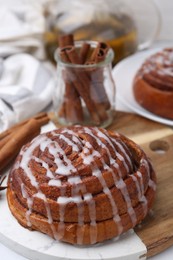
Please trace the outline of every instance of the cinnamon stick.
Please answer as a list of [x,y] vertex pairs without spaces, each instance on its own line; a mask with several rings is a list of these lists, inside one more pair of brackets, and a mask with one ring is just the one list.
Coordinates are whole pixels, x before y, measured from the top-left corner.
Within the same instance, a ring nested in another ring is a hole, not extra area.
[[[68,70],[70,70],[71,69],[67,68],[62,71],[63,76],[62,74],[65,84],[65,91],[64,100],[61,108],[59,112],[59,116],[62,117],[67,118],[65,119],[72,123],[78,123],[83,121],[83,111],[80,97],[78,92],[75,87],[73,83],[68,76]],[[70,61],[67,54],[66,53],[66,49],[69,48],[71,49],[71,45],[70,47],[62,48],[60,52],[60,56],[63,61],[66,62],[70,62]]]
[[66,120],[67,120],[72,123],[78,123],[83,121],[84,120],[83,115],[83,111],[81,103],[80,97],[73,84],[69,79],[67,75],[67,71],[63,71],[63,77],[65,80],[65,108]]
[[[92,81],[93,82],[92,87],[90,90],[91,91],[91,95],[94,101],[98,104],[102,104],[107,111],[110,107],[110,102],[107,95],[104,85],[104,79],[103,72],[104,68],[100,67],[96,68],[91,68],[87,70],[88,74],[88,75]],[[91,65],[96,63],[93,61],[89,62],[87,62],[87,65]]]
[[0,151],[4,145],[10,140],[11,136],[11,134],[8,134],[8,135],[4,137],[4,138],[0,140]]
[[[61,118],[62,116],[62,118],[66,118],[66,108],[65,99],[64,97],[63,103],[62,103],[60,108],[58,112],[58,116]],[[64,96],[65,98],[65,95]]]
[[[93,86],[94,90],[91,90],[92,92],[93,97],[96,102],[103,105],[107,111],[110,107],[110,102],[108,98],[107,94],[105,90],[104,83],[103,68],[99,67],[101,68],[94,68],[94,69],[90,71],[90,76],[93,80]],[[109,47],[106,43],[102,42],[99,42],[97,46],[94,50],[89,61],[88,60],[87,64],[91,64],[96,63],[96,64],[105,60]]]
[[[61,118],[61,117],[66,119],[66,105],[68,106],[68,104],[66,104],[65,100],[65,94],[64,95],[63,102],[58,112],[59,117]],[[70,62],[68,58],[64,49],[62,47],[60,50],[60,56],[62,61],[67,63]],[[65,86],[65,92],[66,94],[66,83],[64,80]]]
[[90,44],[85,42],[84,42],[79,52],[79,56],[80,58],[81,64],[84,64],[87,60],[87,59],[89,52],[90,48]]
[[[92,119],[97,125],[100,124],[101,119],[100,121],[99,115],[100,111],[98,111],[98,110],[95,103],[93,101],[90,94],[90,89],[89,87],[91,82],[85,71],[80,70],[82,69],[71,68],[70,73],[71,71],[71,76],[69,72],[68,76],[72,79],[73,83],[81,97],[82,97],[91,116]],[[69,47],[66,51],[66,53],[71,63],[76,64],[81,64],[81,62],[80,58],[77,53],[74,47],[73,46],[70,50]],[[103,113],[101,116],[104,115]]]
[[94,50],[91,56],[91,59],[90,60],[95,62],[98,63],[105,60],[105,58],[109,49],[110,49],[109,45],[103,42],[99,42],[97,46]]
[[58,40],[59,47],[62,48],[69,45],[74,45],[74,39],[72,34],[68,34],[66,35],[61,35]]
[[82,64],[82,62],[76,50],[75,46],[66,46],[68,47],[64,48],[64,50],[67,56],[69,61],[71,62],[69,63],[76,64],[80,64],[78,65]]
[[48,123],[50,119],[49,118],[48,114],[45,112],[41,112],[37,114],[32,117],[29,118],[24,120],[17,124],[16,124],[0,134],[0,140],[5,139],[3,138],[9,135],[9,134],[15,130],[19,129],[19,128],[25,124],[31,119],[36,119],[39,125],[42,126]]
[[10,140],[1,148],[0,153],[0,170],[3,170],[17,155],[23,145],[30,141],[36,136],[40,133],[40,129],[41,127],[37,120],[35,119],[30,119],[27,123],[23,125],[16,131],[12,134]]

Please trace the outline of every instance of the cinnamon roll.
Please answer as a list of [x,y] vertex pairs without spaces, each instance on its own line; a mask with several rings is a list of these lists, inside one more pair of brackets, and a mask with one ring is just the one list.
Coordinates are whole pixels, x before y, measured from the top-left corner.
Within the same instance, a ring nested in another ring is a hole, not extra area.
[[155,173],[151,164],[143,150],[131,140],[121,134],[94,127],[72,126],[74,127],[62,128],[42,134],[37,137],[31,142],[24,146],[16,159],[9,176],[7,195],[9,207],[12,213],[21,225],[28,229],[40,231],[56,239],[73,244],[86,245],[101,242],[119,235],[134,227],[144,219],[153,203],[156,187],[156,178]]
[[151,56],[146,60],[138,71],[135,77],[133,85],[133,89],[135,98],[138,103],[143,107],[149,111],[159,116],[170,119],[173,119],[173,48],[168,48]]

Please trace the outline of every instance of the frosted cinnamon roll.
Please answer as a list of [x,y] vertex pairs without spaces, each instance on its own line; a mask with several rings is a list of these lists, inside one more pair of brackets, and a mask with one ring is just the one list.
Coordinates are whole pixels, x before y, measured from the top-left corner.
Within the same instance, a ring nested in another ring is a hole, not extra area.
[[112,238],[121,234],[134,227],[144,219],[152,205],[154,200],[156,185],[156,176],[151,164],[146,155],[140,147],[123,135],[94,127],[90,127],[74,126],[75,127],[62,128],[40,135],[31,142],[24,146],[19,154],[9,175],[7,195],[9,207],[12,213],[21,225],[31,230],[37,230],[49,235],[55,239],[74,244],[84,245],[97,243]]
[[151,56],[146,60],[138,71],[135,77],[133,85],[133,89],[135,98],[138,103],[143,107],[153,113],[164,118],[173,119],[173,48],[168,48]]

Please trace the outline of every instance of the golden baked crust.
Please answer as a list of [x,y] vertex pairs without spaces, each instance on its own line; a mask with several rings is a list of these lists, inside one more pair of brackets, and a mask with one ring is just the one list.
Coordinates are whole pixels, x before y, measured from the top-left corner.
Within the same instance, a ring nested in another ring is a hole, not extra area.
[[155,54],[151,56],[144,62],[139,70],[136,75],[133,84],[133,90],[136,101],[143,107],[153,113],[164,118],[173,119],[173,49],[169,48]]
[[32,230],[37,230],[47,234],[59,240],[74,244],[92,244],[106,240],[117,236],[135,226],[142,221],[151,207],[154,199],[156,184],[156,180],[155,173],[150,162],[141,148],[123,135],[94,127],[90,127],[74,126],[75,127],[62,128],[40,135],[31,142],[23,147],[15,162],[9,176],[7,195],[9,207],[12,213],[21,225]]

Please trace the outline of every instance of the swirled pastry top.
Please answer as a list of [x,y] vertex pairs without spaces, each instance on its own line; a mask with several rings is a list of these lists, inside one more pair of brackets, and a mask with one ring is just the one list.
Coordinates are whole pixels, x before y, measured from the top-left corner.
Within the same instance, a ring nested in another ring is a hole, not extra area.
[[13,214],[23,226],[46,233],[57,239],[71,243],[84,244],[92,244],[109,239],[122,233],[133,227],[137,224],[145,217],[153,202],[155,191],[155,174],[150,162],[141,148],[123,135],[94,127],[90,127],[74,126],[75,127],[62,128],[40,135],[31,142],[23,147],[11,171],[9,178],[9,184],[7,193],[9,206]]
[[159,52],[151,56],[143,63],[141,67],[137,72],[133,82],[133,88],[134,96],[137,102],[143,107],[149,111],[159,116],[164,117],[169,119],[173,119],[173,48],[169,48]]
[[149,84],[153,86],[153,87],[163,91],[172,91],[173,93],[173,49],[171,48],[167,48],[151,56],[144,62],[139,71],[138,75],[142,78]]

